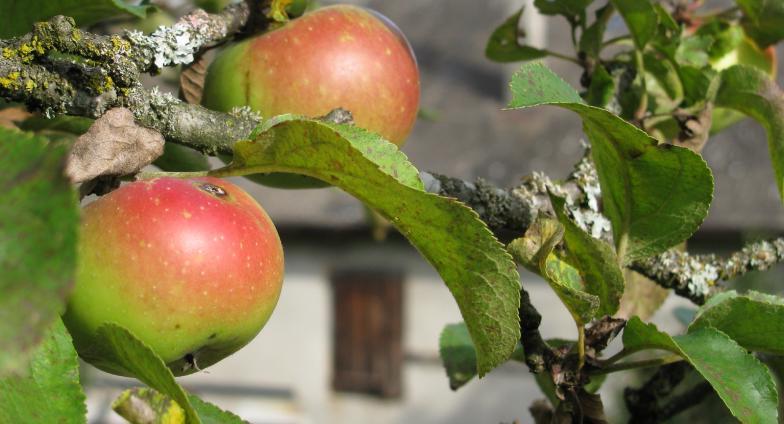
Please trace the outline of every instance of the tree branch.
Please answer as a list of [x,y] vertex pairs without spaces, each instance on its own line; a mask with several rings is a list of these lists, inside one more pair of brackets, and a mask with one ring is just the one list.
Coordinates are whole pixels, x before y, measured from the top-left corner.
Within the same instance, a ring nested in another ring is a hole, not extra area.
[[30,110],[42,110],[47,117],[64,114],[97,118],[113,107],[128,107],[141,125],[157,130],[169,141],[188,145],[208,154],[220,152],[230,153],[234,141],[247,137],[260,121],[260,117],[244,108],[228,114],[217,112],[182,102],[167,94],[145,90],[139,81],[141,73],[156,72],[162,67],[190,63],[196,52],[215,45],[233,36],[249,20],[250,10],[246,2],[229,5],[220,15],[197,10],[183,17],[173,26],[160,28],[148,37],[137,31],[130,31],[122,35],[98,35],[80,30],[70,17],[56,16],[45,22],[35,24],[31,33],[9,40],[0,40],[0,97],[25,104]]
[[[501,189],[481,180],[471,183],[437,174],[421,173],[427,190],[442,195],[457,198],[476,211],[496,235],[503,239],[520,237],[538,214],[553,214],[547,195],[548,190],[567,198],[567,208],[579,226],[597,238],[611,241],[611,229],[608,221],[599,211],[601,196],[595,169],[587,155],[576,165],[575,170],[564,182],[556,183],[544,175],[535,173],[519,186],[509,190]],[[660,255],[633,263],[630,268],[666,288],[675,290],[676,294],[687,298],[697,304],[702,304],[714,292],[720,289],[718,284],[754,270],[764,270],[784,260],[784,238],[750,244],[727,258],[718,258],[713,255],[692,255],[672,249]]]
[[[198,10],[181,18],[174,26],[161,28],[148,36],[133,31],[109,36],[92,34],[78,29],[71,18],[59,16],[35,25],[31,33],[8,40],[0,40],[0,98],[25,103],[31,110],[42,110],[46,116],[66,114],[98,118],[111,108],[124,107],[129,108],[138,124],[159,131],[167,141],[186,145],[208,154],[231,153],[234,142],[248,137],[260,122],[260,117],[245,107],[226,114],[185,103],[155,89],[146,91],[138,80],[141,73],[156,72],[162,67],[190,63],[196,53],[233,37],[248,22],[258,18],[259,8],[253,15],[247,1],[228,6],[221,14],[211,14]],[[594,237],[611,241],[611,222],[600,212],[601,194],[596,171],[587,153],[566,180],[557,184],[543,174],[535,173],[512,190],[503,190],[481,180],[472,183],[441,175],[421,173],[428,191],[459,199],[475,210],[501,240],[508,240],[521,236],[539,213],[552,214],[548,191],[566,198],[569,212],[577,224]],[[764,269],[784,259],[784,239],[752,245],[723,261],[710,256],[693,256],[673,251],[633,264],[631,268],[697,303],[702,303],[719,282],[755,269]]]

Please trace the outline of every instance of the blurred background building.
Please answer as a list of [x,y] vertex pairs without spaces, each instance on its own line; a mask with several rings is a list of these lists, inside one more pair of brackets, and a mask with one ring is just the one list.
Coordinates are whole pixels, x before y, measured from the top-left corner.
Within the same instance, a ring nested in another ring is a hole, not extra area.
[[[179,379],[186,388],[253,423],[469,423],[531,422],[527,409],[533,400],[542,397],[525,365],[507,364],[453,393],[438,357],[438,338],[445,324],[462,321],[457,306],[439,276],[403,238],[393,233],[384,243],[373,241],[360,203],[336,189],[282,191],[266,188],[238,179],[266,208],[280,231],[286,255],[286,277],[280,303],[268,324],[252,343],[236,354],[205,371]],[[396,22],[412,43],[421,70],[422,106],[435,119],[419,121],[404,150],[417,168],[471,180],[480,177],[506,188],[536,170],[555,178],[565,177],[582,153],[580,120],[568,111],[545,107],[519,111],[502,111],[509,98],[508,82],[517,65],[500,65],[484,59],[484,46],[492,30],[529,0],[391,0],[354,1],[378,10]],[[784,227],[784,220],[761,126],[746,120],[711,140],[703,152],[716,177],[716,193],[707,222],[691,243],[691,249],[731,250],[748,238],[778,234]],[[575,338],[573,323],[547,284],[525,271],[521,277],[544,316],[542,331],[546,337]],[[110,409],[111,402],[123,388],[136,384],[131,380],[113,377],[88,367],[90,422],[122,422]],[[570,54],[569,28],[561,18],[539,17],[529,3],[524,21],[531,44]],[[630,382],[625,374],[612,375],[602,392],[606,408],[611,414],[623,410],[619,390]],[[677,332],[682,327],[673,311],[690,304],[672,296],[654,318],[661,328]],[[547,63],[575,87],[579,86],[579,68],[556,59]],[[777,273],[748,276],[739,286],[762,285],[782,292]],[[620,21],[609,29],[622,30]]]

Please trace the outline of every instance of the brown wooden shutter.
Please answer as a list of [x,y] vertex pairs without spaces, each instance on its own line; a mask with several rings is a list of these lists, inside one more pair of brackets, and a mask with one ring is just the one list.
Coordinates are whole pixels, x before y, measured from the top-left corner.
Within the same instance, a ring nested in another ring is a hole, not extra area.
[[402,344],[402,289],[403,271],[370,269],[345,269],[332,272],[331,278],[333,293],[334,328],[333,347],[334,358],[333,387],[336,391],[347,391],[373,394],[389,398],[401,396],[402,364],[403,355]]

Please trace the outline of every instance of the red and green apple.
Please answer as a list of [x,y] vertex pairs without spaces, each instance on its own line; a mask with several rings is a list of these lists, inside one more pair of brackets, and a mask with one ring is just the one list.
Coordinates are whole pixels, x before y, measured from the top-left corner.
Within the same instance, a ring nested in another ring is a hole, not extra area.
[[253,339],[270,317],[280,295],[284,268],[282,247],[274,225],[259,204],[240,188],[226,181],[214,178],[185,179],[159,178],[127,184],[84,207],[79,244],[76,283],[63,318],[73,337],[77,350],[85,360],[108,372],[125,375],[124,370],[100,356],[102,342],[96,334],[102,324],[113,322],[125,327],[159,355],[175,375],[186,375],[211,365],[236,351]]

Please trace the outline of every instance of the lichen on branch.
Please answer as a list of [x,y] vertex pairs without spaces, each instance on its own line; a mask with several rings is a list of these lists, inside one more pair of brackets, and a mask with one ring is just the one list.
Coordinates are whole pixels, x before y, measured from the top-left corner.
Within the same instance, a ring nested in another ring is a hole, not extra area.
[[[135,123],[160,133],[166,141],[186,145],[208,154],[231,153],[234,143],[249,136],[261,121],[261,117],[245,108],[223,113],[186,103],[156,89],[146,90],[139,80],[141,74],[158,71],[162,67],[191,63],[199,52],[230,39],[249,26],[254,27],[266,18],[263,12],[266,1],[256,2],[249,1],[232,4],[217,15],[198,10],[183,17],[173,26],[160,28],[148,36],[133,31],[120,35],[100,35],[78,29],[72,18],[57,16],[35,25],[30,33],[14,38],[0,41],[0,98],[25,104],[30,110],[39,110],[49,117],[65,114],[97,118],[114,108],[122,107],[132,111]],[[535,173],[514,189],[505,190],[481,180],[472,183],[441,175],[421,173],[429,191],[459,199],[475,210],[499,238],[520,237],[540,213],[552,213],[549,192],[566,198],[567,210],[575,222],[594,237],[610,241],[612,236],[609,221],[600,211],[601,194],[595,169],[587,154],[565,181],[555,182],[543,174]],[[701,304],[718,283],[754,269],[763,269],[784,259],[784,240],[752,245],[724,260],[672,251],[632,264],[632,268],[664,287],[673,288],[679,294]]]
[[250,17],[250,9],[245,2],[230,5],[217,15],[198,10],[183,17],[173,27],[161,27],[148,37],[135,30],[121,35],[99,35],[80,30],[71,17],[56,16],[45,22],[35,24],[30,33],[9,40],[0,40],[0,98],[23,103],[31,110],[39,110],[49,117],[65,114],[98,118],[111,108],[125,107],[131,110],[138,123],[161,133],[167,141],[189,145],[207,153],[230,152],[234,141],[247,137],[261,120],[257,115],[243,111],[228,114],[208,110],[197,105],[190,105],[154,89],[149,91],[143,88],[139,78],[142,73],[157,72],[160,67],[189,63],[196,52],[230,39],[243,27]]

